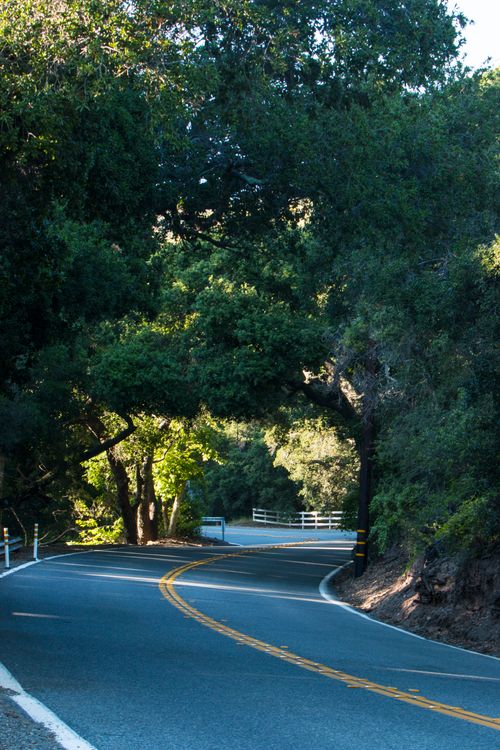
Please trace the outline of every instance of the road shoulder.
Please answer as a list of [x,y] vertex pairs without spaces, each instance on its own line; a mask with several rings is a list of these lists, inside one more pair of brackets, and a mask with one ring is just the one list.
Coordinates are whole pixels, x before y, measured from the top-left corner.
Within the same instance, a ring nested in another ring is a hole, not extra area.
[[[422,561],[418,560],[410,567],[402,555],[393,555],[393,559],[383,559],[372,564],[361,578],[353,579],[352,566],[341,570],[332,581],[332,586],[339,600],[372,618],[429,639],[491,656],[500,657],[500,630],[497,607],[491,606],[491,594],[480,596],[486,565],[484,560],[473,566],[465,573],[456,563],[444,560],[424,574]],[[467,597],[467,593],[474,581],[476,596]]]
[[0,688],[0,723],[1,727],[0,750],[34,750],[60,750],[61,746],[56,740],[54,735],[42,725],[33,721],[25,712],[16,705],[12,699],[12,692],[6,689]]

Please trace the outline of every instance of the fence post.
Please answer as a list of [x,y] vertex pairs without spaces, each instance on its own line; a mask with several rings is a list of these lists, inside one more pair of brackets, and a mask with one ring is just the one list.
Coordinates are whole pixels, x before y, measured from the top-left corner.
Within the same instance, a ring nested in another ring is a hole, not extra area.
[[35,523],[34,528],[34,548],[33,559],[38,562],[38,523]]
[[10,568],[10,560],[9,539],[9,535],[8,528],[4,527],[3,531],[4,537],[4,542],[5,564],[5,568]]
[[225,539],[225,518],[222,518],[221,522],[222,540],[223,542]]

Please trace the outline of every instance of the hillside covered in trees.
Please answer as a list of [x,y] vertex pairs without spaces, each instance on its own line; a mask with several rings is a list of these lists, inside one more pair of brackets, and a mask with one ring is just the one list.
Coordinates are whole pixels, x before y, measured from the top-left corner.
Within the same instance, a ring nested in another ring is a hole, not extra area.
[[[499,548],[497,348],[499,245],[497,237],[499,80],[497,71],[469,72],[458,60],[464,19],[439,0],[265,0],[187,1],[7,0],[0,5],[0,312],[0,496],[2,524],[29,533],[35,519],[55,537],[71,528],[80,540],[143,543],[168,534],[193,532],[203,511],[234,518],[250,514],[253,505],[281,509],[345,510],[345,524],[359,528],[358,549],[381,553],[398,543],[412,556],[426,552],[479,556]],[[363,573],[367,558],[357,557],[357,574]]]

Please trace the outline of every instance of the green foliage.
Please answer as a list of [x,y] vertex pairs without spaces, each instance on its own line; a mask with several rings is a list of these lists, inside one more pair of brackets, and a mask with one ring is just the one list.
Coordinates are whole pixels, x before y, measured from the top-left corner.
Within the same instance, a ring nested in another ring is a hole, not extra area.
[[[128,484],[127,502],[139,524],[140,504],[146,502],[149,514],[153,505],[155,522],[160,529],[160,535],[166,535],[167,531],[163,519],[171,514],[174,501],[181,499],[176,534],[183,536],[196,534],[204,508],[203,500],[191,488],[203,483],[206,462],[218,460],[218,442],[215,426],[207,414],[193,422],[183,419],[166,419],[144,414],[139,416],[137,430],[114,449],[113,460],[123,468]],[[90,491],[92,512],[82,516],[82,503],[77,500],[74,506],[79,519],[78,525],[83,527],[87,536],[93,534],[96,540],[101,532],[109,537],[123,527],[110,522],[108,518],[124,512],[117,501],[116,479],[105,453],[86,461],[84,479]],[[113,414],[107,414],[101,419],[109,431],[116,432],[121,421]],[[146,496],[145,488],[150,479],[152,484]],[[103,519],[96,525],[93,520],[99,519],[99,512]],[[140,541],[151,541],[147,538]]]
[[76,541],[83,544],[109,544],[125,541],[125,532],[122,518],[116,502],[112,474],[106,456],[102,455],[88,461],[84,466],[83,483],[71,496],[71,515],[75,525],[79,531]]
[[[154,466],[154,475],[158,495],[170,504],[176,496],[180,495],[187,483],[203,479],[206,461],[218,461],[217,438],[213,425],[209,419],[205,422],[200,418],[196,423],[190,424],[184,420],[171,420],[168,429],[168,441],[163,452],[160,445],[158,453],[161,458]],[[187,497],[183,502],[183,507],[187,510],[189,506],[189,491]],[[193,513],[197,504],[193,500]]]
[[436,537],[437,542],[442,543],[449,549],[453,551],[471,551],[479,555],[487,554],[493,549],[498,548],[499,543],[500,515],[498,508],[498,496],[494,490],[480,497],[473,496],[463,501],[456,512],[450,515],[437,532]]
[[182,340],[175,331],[159,330],[155,326],[144,324],[126,326],[123,335],[114,336],[105,331],[103,345],[92,361],[90,391],[96,398],[118,413],[135,412],[156,413],[181,416],[194,416],[199,405],[199,396],[188,379],[188,363]]
[[[495,143],[498,126],[498,74],[466,76],[455,61],[464,19],[436,0],[385,3],[378,0],[225,2],[95,2],[91,0],[7,0],[0,6],[0,246],[0,314],[3,324],[0,346],[0,452],[6,460],[4,495],[34,507],[29,496],[44,498],[44,481],[60,500],[80,486],[110,509],[114,478],[101,458],[79,467],[86,450],[134,423],[135,432],[113,450],[139,500],[147,472],[152,472],[155,490],[169,508],[191,483],[205,484],[213,507],[238,515],[257,505],[351,507],[361,414],[377,427],[375,535],[381,548],[398,538],[418,547],[436,541],[460,545],[495,544],[494,409],[495,311],[498,307],[496,245],[498,178]],[[272,434],[248,424],[243,439],[230,434],[221,442],[212,423],[195,418],[202,407],[223,418],[270,418],[294,394],[311,395],[314,386],[322,404],[342,415],[334,431],[315,421],[293,428],[269,451]],[[196,522],[189,494],[182,502],[187,524]],[[483,534],[473,519],[479,511],[488,520]],[[100,534],[86,516],[86,535]]]
[[307,294],[315,291],[311,279],[312,272],[306,261],[308,250],[314,256],[318,249],[308,237],[294,230],[286,230],[283,234],[275,232],[269,234],[265,243],[246,243],[236,251],[231,247],[215,249],[207,243],[197,245],[197,255],[193,261],[191,246],[168,243],[165,247],[171,284],[164,297],[164,314],[169,318],[182,315],[185,327],[179,333],[191,358],[187,373],[187,383],[215,415],[244,417],[267,414],[282,401],[281,384],[308,364],[319,364],[326,351],[322,338],[323,330],[319,302]]
[[[287,471],[291,479],[297,483],[300,488],[298,492],[305,509],[318,511],[325,514],[342,509],[350,493],[357,490],[358,461],[352,440],[339,438],[337,431],[325,424],[325,419],[299,420],[293,424],[285,436],[281,435],[275,455],[275,465],[283,466]],[[267,436],[268,443],[273,438],[272,433]]]
[[189,498],[182,501],[180,505],[179,514],[176,531],[176,536],[191,538],[196,537],[199,533],[202,522],[202,517],[204,513],[204,508],[203,504],[193,498]]
[[394,419],[389,428],[381,437],[378,452],[381,474],[381,478],[373,504],[375,519],[373,530],[377,544],[382,551],[395,541],[402,540],[414,551],[420,551],[437,540],[451,549],[475,548],[483,551],[498,543],[499,516],[496,491],[496,468],[492,460],[495,453],[497,427],[490,397],[475,403],[468,403],[463,395],[454,403],[428,403]]
[[0,7],[0,42],[3,52],[0,64],[0,169],[3,175],[0,202],[0,315],[5,322],[0,343],[0,410],[6,418],[0,449],[7,457],[4,492],[25,504],[43,474],[73,476],[86,441],[81,426],[88,406],[87,377],[95,345],[94,337],[101,324],[137,310],[150,314],[154,304],[147,260],[156,246],[150,230],[154,215],[152,193],[157,177],[156,139],[150,100],[145,94],[154,22],[147,23],[141,13],[130,17],[121,3],[68,2],[53,3],[40,0],[19,3],[8,1]]
[[91,459],[84,464],[84,480],[90,485],[102,496],[109,492],[109,491],[112,486],[112,474],[106,456],[102,454]]
[[357,457],[350,441],[341,441],[336,430],[328,427],[323,418],[305,417],[299,409],[277,415],[277,424],[272,428],[254,423],[224,423],[218,451],[221,463],[208,465],[205,472],[205,492],[211,513],[224,515],[228,519],[251,516],[253,507],[266,508],[292,513],[300,509],[315,510],[326,513],[343,508],[357,488]]
[[243,516],[251,516],[253,507],[268,508],[285,512],[299,508],[298,485],[290,479],[286,470],[275,464],[272,451],[266,442],[263,429],[256,424],[228,423],[225,427],[219,450],[220,460],[219,464],[209,463],[205,471],[205,490],[209,512],[218,515],[223,515],[229,520]]
[[91,545],[102,544],[111,544],[124,541],[124,530],[122,518],[118,518],[111,524],[103,524],[102,519],[93,512],[91,516],[86,518],[78,518],[75,522],[79,530],[77,541],[78,543]]

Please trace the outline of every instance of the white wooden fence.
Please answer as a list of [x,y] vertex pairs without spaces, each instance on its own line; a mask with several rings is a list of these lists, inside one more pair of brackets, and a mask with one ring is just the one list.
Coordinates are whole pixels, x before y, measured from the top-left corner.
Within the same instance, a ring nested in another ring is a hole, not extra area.
[[318,512],[311,511],[288,514],[278,511],[254,508],[253,511],[253,521],[257,523],[286,526],[304,529],[318,529],[322,528],[329,529],[335,529],[340,527],[342,515],[342,511],[335,511],[328,515],[322,515]]

